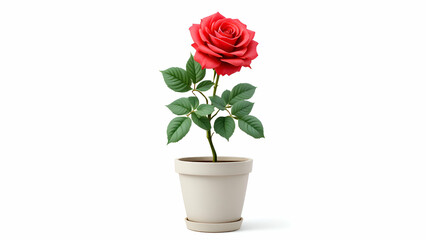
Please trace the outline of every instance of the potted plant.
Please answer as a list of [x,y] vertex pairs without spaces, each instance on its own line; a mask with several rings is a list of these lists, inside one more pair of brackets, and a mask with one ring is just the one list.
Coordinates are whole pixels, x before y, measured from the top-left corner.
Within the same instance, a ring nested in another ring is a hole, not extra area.
[[[262,124],[258,119],[250,114],[254,104],[247,100],[251,98],[257,88],[247,83],[239,83],[230,90],[223,90],[219,96],[218,87],[220,76],[230,75],[239,71],[243,67],[250,67],[251,61],[257,57],[257,42],[253,40],[255,33],[247,29],[246,25],[236,19],[225,18],[218,12],[201,20],[200,24],[193,24],[189,29],[194,42],[192,46],[196,49],[195,55],[190,57],[186,64],[186,69],[174,67],[161,71],[166,85],[173,90],[180,93],[189,92],[193,94],[188,97],[182,97],[167,105],[171,112],[177,115],[168,125],[167,130],[168,144],[180,141],[189,131],[193,123],[206,131],[206,137],[212,153],[211,157],[199,157],[181,158],[175,160],[175,168],[180,177],[182,192],[187,214],[186,222],[188,229],[204,232],[222,232],[236,230],[240,228],[242,221],[241,214],[243,206],[249,173],[252,169],[252,159],[239,157],[226,157],[218,156],[212,138],[214,133],[228,139],[233,135],[236,121],[241,130],[255,138],[261,138],[265,136]],[[213,69],[213,80],[204,80],[206,69]],[[208,96],[207,92],[211,90],[212,94]]]

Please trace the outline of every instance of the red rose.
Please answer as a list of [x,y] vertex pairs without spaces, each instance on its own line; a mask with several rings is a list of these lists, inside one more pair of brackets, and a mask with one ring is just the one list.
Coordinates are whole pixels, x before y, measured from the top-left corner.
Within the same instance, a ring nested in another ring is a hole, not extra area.
[[258,43],[253,40],[255,32],[247,29],[246,25],[242,23],[237,19],[226,18],[219,13],[217,13],[202,19],[200,24],[193,24],[189,29],[194,42],[192,45],[196,50],[194,59],[201,64],[202,68],[215,69],[218,75],[230,75],[241,70],[241,66],[249,67],[252,60],[258,56],[256,49]]

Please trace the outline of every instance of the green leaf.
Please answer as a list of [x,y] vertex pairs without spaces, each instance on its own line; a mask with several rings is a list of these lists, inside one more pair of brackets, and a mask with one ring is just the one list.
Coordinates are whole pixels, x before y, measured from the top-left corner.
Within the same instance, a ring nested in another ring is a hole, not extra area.
[[203,81],[198,84],[196,88],[197,90],[202,91],[206,91],[210,89],[214,84],[212,81],[208,80],[204,81]]
[[173,113],[177,115],[182,115],[187,114],[192,111],[191,103],[188,98],[179,98],[167,106]]
[[240,129],[249,135],[255,138],[260,138],[264,137],[264,132],[262,122],[261,124],[260,120],[253,116],[248,115],[238,119],[238,124]]
[[232,105],[239,101],[244,100],[251,98],[254,94],[256,87],[252,86],[251,84],[245,83],[240,83],[233,88],[231,92],[230,99],[229,103]]
[[222,96],[221,96],[223,100],[224,100],[226,104],[229,104],[230,96],[231,92],[229,90],[225,90],[222,94]]
[[250,114],[251,111],[253,107],[254,103],[246,101],[241,101],[237,102],[232,106],[231,113],[237,117],[240,118],[249,114]]
[[197,97],[193,96],[189,97],[188,98],[188,99],[192,107],[192,109],[196,110],[195,109],[199,106],[199,101]]
[[191,81],[186,72],[184,69],[175,67],[173,67],[163,71],[161,71],[165,82],[168,87],[174,91],[179,92],[186,92],[192,89],[190,86],[191,85]]
[[221,97],[217,96],[211,96],[213,97],[209,97],[214,107],[215,107],[221,110],[226,110],[226,104],[225,102]]
[[191,53],[190,57],[187,62],[186,66],[186,70],[190,79],[191,79],[193,83],[196,83],[200,81],[205,77],[206,71],[205,69],[202,69],[201,65],[197,62],[196,62]]
[[210,114],[214,111],[214,107],[212,105],[204,104],[200,104],[197,109],[197,111],[195,111],[196,114],[200,116],[205,116]]
[[235,123],[232,117],[228,116],[226,117],[218,117],[215,122],[214,125],[214,129],[216,133],[225,138],[229,141],[229,138],[233,135],[235,128]]
[[211,125],[209,119],[207,117],[203,116],[198,116],[197,114],[193,113],[191,115],[192,120],[196,125],[205,130],[209,130],[211,129]]
[[192,123],[190,118],[188,117],[175,117],[169,124],[167,128],[168,145],[170,143],[177,142],[183,138],[189,131]]

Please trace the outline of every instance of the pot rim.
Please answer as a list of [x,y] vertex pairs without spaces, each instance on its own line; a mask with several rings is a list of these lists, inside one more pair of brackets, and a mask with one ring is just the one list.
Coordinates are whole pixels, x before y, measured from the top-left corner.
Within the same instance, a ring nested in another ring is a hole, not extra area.
[[253,160],[250,158],[240,157],[222,156],[218,156],[218,162],[212,162],[212,157],[203,156],[205,157],[187,157],[175,159],[175,171],[180,174],[190,175],[209,176],[225,176],[247,174],[251,172]]

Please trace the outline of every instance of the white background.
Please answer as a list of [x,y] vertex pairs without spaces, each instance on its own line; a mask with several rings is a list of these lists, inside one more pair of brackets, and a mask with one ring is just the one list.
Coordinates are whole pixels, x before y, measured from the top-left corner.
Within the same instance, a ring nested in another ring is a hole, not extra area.
[[[424,1],[229,1],[74,1],[0,1],[0,239],[348,239],[425,239],[426,213],[426,13]],[[190,52],[194,53],[188,28],[201,19],[218,11],[229,18],[238,18],[256,32],[259,56],[252,64],[252,68],[220,79],[219,93],[241,82],[248,82],[258,87],[255,96],[253,114],[261,119],[265,128],[266,139],[256,140],[237,130],[229,143],[215,135],[214,139],[219,155],[247,156],[254,158],[254,170],[251,174],[243,214],[244,222],[240,231],[221,234],[204,234],[187,230],[184,223],[185,212],[173,160],[178,157],[210,155],[204,131],[196,127],[179,143],[166,145],[166,126],[173,116],[165,106],[175,99],[186,95],[173,92],[166,87],[159,71],[174,66],[184,67]]]

